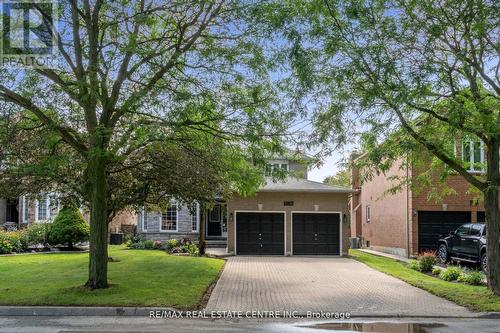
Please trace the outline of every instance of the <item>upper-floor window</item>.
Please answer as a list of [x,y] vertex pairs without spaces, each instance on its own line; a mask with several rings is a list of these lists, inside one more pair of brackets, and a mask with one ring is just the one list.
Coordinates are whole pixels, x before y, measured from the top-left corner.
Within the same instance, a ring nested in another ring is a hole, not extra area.
[[279,171],[284,172],[288,172],[289,168],[289,166],[287,162],[272,162],[266,165],[266,176],[271,176]]
[[162,214],[161,225],[161,231],[177,231],[177,205],[176,203],[172,203],[167,209],[165,213]]
[[484,170],[484,152],[483,145],[481,141],[470,140],[462,142],[462,160],[467,170],[474,172],[480,172]]
[[371,208],[370,206],[366,206],[366,221],[368,224],[371,220]]

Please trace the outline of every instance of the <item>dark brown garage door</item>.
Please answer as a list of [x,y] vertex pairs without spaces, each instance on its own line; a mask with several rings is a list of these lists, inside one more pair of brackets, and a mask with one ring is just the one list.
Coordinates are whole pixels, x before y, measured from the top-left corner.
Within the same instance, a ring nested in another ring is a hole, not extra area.
[[243,255],[284,255],[284,213],[239,212],[238,212],[236,214],[236,254]]
[[293,221],[293,254],[300,255],[340,255],[340,214],[334,213],[293,213],[292,217]]
[[427,250],[437,250],[437,243],[439,236],[449,234],[450,231],[454,230],[463,224],[471,221],[471,213],[469,212],[445,211],[447,212],[439,211],[418,211],[418,219],[419,223],[418,230],[418,244],[419,252]]

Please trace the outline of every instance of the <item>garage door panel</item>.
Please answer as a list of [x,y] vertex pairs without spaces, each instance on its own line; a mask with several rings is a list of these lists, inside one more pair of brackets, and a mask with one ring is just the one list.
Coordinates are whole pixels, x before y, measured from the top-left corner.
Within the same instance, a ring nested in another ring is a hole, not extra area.
[[238,254],[243,255],[253,255],[261,253],[261,249],[260,245],[255,242],[241,242],[240,244],[239,242]]
[[241,212],[236,212],[236,250],[237,254],[246,255],[284,255],[284,213]]
[[336,213],[294,213],[292,218],[293,230],[293,253],[299,255],[336,255],[340,254],[340,243],[339,239],[340,231],[340,214]]
[[437,242],[440,236],[443,235],[449,234],[450,231],[454,230],[463,224],[471,221],[471,212],[446,211],[418,211],[418,246],[419,252],[427,250],[437,250]]

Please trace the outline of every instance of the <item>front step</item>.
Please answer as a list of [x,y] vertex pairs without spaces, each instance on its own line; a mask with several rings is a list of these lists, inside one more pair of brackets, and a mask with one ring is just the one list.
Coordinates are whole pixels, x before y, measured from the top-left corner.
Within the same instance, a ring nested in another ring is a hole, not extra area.
[[209,248],[225,248],[227,245],[227,240],[223,239],[217,240],[208,240],[207,238],[206,243],[206,247]]

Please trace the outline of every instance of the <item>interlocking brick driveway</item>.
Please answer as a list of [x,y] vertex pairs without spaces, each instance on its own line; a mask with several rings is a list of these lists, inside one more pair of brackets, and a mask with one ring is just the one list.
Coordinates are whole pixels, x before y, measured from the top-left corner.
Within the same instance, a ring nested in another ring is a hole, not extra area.
[[363,264],[351,259],[334,257],[249,257],[242,256],[229,258],[222,275],[213,291],[206,308],[208,311],[216,310],[247,311],[257,310],[282,311],[297,311],[303,315],[308,311],[343,312],[360,315],[452,316],[471,315],[467,309],[370,268]]

